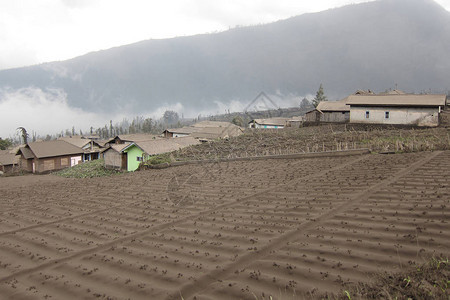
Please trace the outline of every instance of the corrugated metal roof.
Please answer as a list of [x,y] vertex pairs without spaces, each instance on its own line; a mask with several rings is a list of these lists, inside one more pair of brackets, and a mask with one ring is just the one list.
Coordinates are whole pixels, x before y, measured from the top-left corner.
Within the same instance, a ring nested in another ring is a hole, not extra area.
[[62,140],[55,140],[53,141],[33,142],[29,143],[25,149],[29,148],[34,154],[38,158],[52,157],[79,154],[84,154],[82,149]]
[[395,94],[391,95],[390,94],[386,95],[350,95],[347,99],[347,105],[354,105],[379,106],[445,106],[446,95],[428,95],[406,94]]

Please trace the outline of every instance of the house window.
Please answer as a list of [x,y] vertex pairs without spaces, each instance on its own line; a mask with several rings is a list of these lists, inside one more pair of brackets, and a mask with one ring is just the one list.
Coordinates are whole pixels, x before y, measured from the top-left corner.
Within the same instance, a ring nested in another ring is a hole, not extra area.
[[389,119],[390,117],[390,113],[391,112],[387,111],[385,113],[385,119]]
[[143,158],[141,157],[137,157],[137,161],[142,162],[143,160]]
[[365,113],[365,118],[368,119],[369,119],[370,115],[370,113],[371,112],[367,111]]

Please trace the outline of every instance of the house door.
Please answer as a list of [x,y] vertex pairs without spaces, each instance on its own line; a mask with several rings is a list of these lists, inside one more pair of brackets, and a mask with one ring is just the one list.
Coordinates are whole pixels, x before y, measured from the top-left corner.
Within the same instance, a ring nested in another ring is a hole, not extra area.
[[127,167],[127,153],[123,153],[122,155],[122,159],[121,168],[123,170],[128,170]]

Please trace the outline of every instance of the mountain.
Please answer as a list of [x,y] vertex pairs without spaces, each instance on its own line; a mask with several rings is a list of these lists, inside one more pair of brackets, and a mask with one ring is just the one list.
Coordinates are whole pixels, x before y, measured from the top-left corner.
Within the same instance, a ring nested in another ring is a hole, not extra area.
[[339,99],[358,89],[368,89],[379,91],[396,87],[409,92],[434,91],[445,91],[450,89],[450,13],[431,0],[381,0],[374,2],[347,6],[318,13],[306,14],[269,24],[231,29],[225,32],[158,40],[148,40],[133,44],[87,54],[70,60],[0,71],[0,88],[18,89],[31,86],[44,90],[61,89],[65,91],[70,106],[97,112],[116,112],[126,108],[136,113],[155,110],[165,104],[170,106],[180,102],[185,108],[206,109],[216,107],[215,100],[227,105],[234,99],[247,104],[261,91],[274,95],[303,97],[308,94],[315,94],[321,82],[329,99]]

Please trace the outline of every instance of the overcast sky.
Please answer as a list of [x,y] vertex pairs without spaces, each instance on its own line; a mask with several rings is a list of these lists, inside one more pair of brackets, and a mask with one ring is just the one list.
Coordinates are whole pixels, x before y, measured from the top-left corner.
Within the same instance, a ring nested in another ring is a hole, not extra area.
[[[64,60],[93,51],[109,48],[152,38],[157,39],[227,30],[238,25],[250,25],[271,22],[309,12],[315,12],[354,3],[370,2],[366,0],[309,0],[305,1],[295,0],[169,0],[165,1],[145,0],[0,0],[0,69],[17,67],[58,60]],[[437,0],[440,4],[450,11],[450,0]]]

